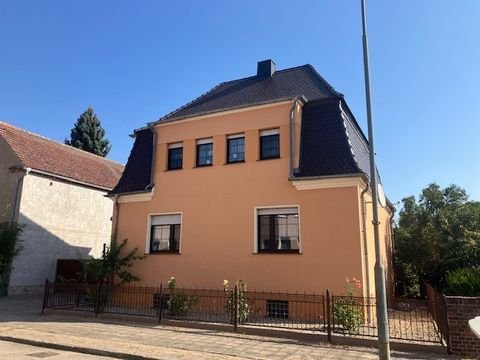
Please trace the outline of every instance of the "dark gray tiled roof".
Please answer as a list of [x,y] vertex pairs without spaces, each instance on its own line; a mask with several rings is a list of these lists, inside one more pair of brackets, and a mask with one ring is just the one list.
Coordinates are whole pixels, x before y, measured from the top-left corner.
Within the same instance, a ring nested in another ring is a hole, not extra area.
[[276,71],[271,77],[264,78],[256,76],[249,77],[237,80],[226,82],[220,84],[191,102],[159,119],[159,122],[168,121],[214,112],[223,111],[227,109],[238,108],[292,98],[296,96],[304,96],[309,100],[322,99],[343,96],[330,85],[317,72],[311,65],[307,64],[299,67]]
[[136,192],[145,191],[148,185],[150,185],[151,179],[153,148],[153,132],[148,128],[135,132],[135,141],[127,162],[125,169],[118,183],[109,194],[111,195],[115,194]]
[[[310,64],[298,67],[275,72],[272,77],[264,78],[255,76],[223,83],[181,108],[161,118],[158,122],[174,121],[193,116],[287,99],[303,95],[307,100],[302,112],[302,120],[299,168],[296,177],[316,177],[336,175],[370,174],[368,143],[343,97],[319,75]],[[119,184],[112,190],[111,194],[144,191],[151,181],[151,165],[153,150],[153,135],[149,128],[136,130],[136,139],[125,170]]]

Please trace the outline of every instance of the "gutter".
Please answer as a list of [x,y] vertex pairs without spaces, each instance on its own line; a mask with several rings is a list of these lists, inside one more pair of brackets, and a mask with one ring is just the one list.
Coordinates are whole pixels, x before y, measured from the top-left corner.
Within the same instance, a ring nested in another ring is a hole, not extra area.
[[[369,184],[367,181],[365,188],[361,193],[362,218],[363,237],[364,253],[364,260],[366,272],[365,276],[366,282],[365,287],[367,290],[367,301],[369,305],[371,292],[370,289],[371,284],[370,283],[369,264],[368,249],[367,226],[367,219],[366,221],[367,214],[367,210],[366,206],[365,195],[369,189]],[[368,306],[367,307],[367,318],[369,323],[371,320],[371,306]]]
[[365,182],[369,182],[368,178],[365,173],[349,173],[345,174],[326,175],[318,176],[309,176],[295,177],[288,179],[291,180],[301,181],[303,180],[307,181],[308,180],[313,180],[332,179],[341,178],[352,177],[350,178],[358,177],[362,178]]
[[290,130],[290,137],[289,141],[290,153],[289,164],[290,162],[289,180],[295,179],[294,158],[295,135],[294,122],[294,117],[296,106],[300,100],[304,105],[307,101],[306,97],[302,95],[303,96],[297,96],[293,98],[293,102],[292,106],[290,110],[289,124]]
[[283,102],[288,101],[293,99],[291,98],[300,98],[291,96],[272,100],[255,102],[255,103],[244,104],[236,106],[231,106],[219,109],[208,111],[201,112],[189,115],[186,115],[178,117],[173,117],[165,119],[168,115],[156,121],[147,123],[147,126],[142,128],[137,129],[134,131],[139,131],[155,125],[160,124],[183,120],[202,116],[234,110],[252,107],[271,104]]

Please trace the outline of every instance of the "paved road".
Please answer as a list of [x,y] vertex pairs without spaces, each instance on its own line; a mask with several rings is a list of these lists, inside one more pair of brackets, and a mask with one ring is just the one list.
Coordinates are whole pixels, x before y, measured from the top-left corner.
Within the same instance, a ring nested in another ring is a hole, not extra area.
[[[78,348],[107,351],[118,356],[125,354],[139,358],[178,360],[192,359],[199,360],[237,360],[244,359],[285,360],[310,359],[331,360],[378,359],[377,351],[373,348],[331,346],[325,343],[307,343],[299,341],[240,334],[215,330],[204,330],[175,327],[150,323],[118,322],[78,316],[62,316],[55,312],[40,316],[41,299],[23,296],[0,298],[0,339],[13,338],[31,341],[40,341],[54,346],[59,345],[70,348]],[[433,353],[408,353],[395,351],[391,353],[393,359],[445,359],[452,360],[457,358]]]
[[21,344],[12,342],[0,341],[0,359],[30,360],[38,359],[57,360],[110,360],[114,358],[103,357],[83,354],[71,352],[47,349],[45,348]]

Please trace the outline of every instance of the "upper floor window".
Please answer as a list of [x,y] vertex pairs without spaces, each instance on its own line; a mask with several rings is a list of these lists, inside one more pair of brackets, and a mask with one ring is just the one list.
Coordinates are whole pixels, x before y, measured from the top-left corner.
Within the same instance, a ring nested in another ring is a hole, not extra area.
[[280,158],[280,140],[279,129],[272,129],[270,130],[265,130],[260,132],[260,160],[267,159]]
[[237,135],[229,135],[227,138],[227,163],[241,162],[245,161],[245,138],[243,134]]
[[257,210],[258,242],[258,252],[293,252],[298,253],[300,248],[299,245],[299,222],[298,207],[292,207],[290,208],[281,208],[261,209]]
[[196,166],[211,166],[213,163],[213,140],[211,138],[207,139],[197,140],[197,147]]
[[176,144],[172,144],[168,145],[168,164],[167,169],[169,170],[182,169],[183,165],[183,147],[182,143],[174,143]]
[[180,246],[181,214],[170,214],[168,215],[156,215],[151,217],[150,242],[149,247],[150,253],[165,252],[179,252]]

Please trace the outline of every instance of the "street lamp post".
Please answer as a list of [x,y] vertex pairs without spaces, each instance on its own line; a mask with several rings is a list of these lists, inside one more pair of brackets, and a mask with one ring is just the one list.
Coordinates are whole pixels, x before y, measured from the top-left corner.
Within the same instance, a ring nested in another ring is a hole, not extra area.
[[365,85],[367,112],[370,167],[370,177],[372,193],[373,213],[373,222],[376,260],[375,265],[375,279],[376,299],[377,321],[378,333],[379,355],[380,360],[390,360],[390,355],[387,307],[386,298],[385,273],[381,253],[381,248],[379,232],[378,207],[378,191],[377,174],[375,162],[374,135],[371,102],[368,48],[368,44],[366,22],[366,15],[365,0],[361,0],[362,9],[363,47]]

